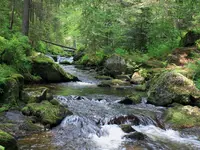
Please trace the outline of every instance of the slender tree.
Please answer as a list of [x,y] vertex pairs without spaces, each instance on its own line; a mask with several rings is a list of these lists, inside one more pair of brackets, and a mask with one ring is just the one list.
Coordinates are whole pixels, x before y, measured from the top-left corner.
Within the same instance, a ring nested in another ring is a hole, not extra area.
[[23,16],[22,31],[23,34],[27,36],[28,36],[29,30],[29,22],[30,8],[30,3],[31,5],[30,0],[24,0],[24,3]]
[[14,21],[14,17],[15,7],[15,0],[12,0],[12,9],[11,16],[9,29],[12,30]]

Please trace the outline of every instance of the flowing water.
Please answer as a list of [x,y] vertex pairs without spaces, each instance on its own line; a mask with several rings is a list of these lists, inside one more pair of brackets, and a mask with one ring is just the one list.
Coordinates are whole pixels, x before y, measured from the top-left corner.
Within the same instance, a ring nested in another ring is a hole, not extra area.
[[[165,129],[161,122],[159,120],[165,108],[143,103],[135,105],[125,105],[117,103],[127,95],[136,93],[131,87],[108,88],[98,87],[97,85],[100,81],[95,78],[96,74],[94,70],[81,70],[72,65],[68,65],[66,66],[62,66],[66,71],[78,77],[80,81],[78,82],[55,84],[48,85],[51,89],[57,99],[70,110],[73,112],[73,115],[66,117],[59,126],[56,127],[49,131],[33,135],[19,139],[19,146],[21,150],[175,150],[179,149],[184,150],[193,150],[200,149],[200,143],[198,137],[180,133],[171,129]],[[134,132],[128,133],[123,132],[120,126],[122,124],[128,124],[133,128]],[[143,133],[138,136],[130,136],[136,133]]]

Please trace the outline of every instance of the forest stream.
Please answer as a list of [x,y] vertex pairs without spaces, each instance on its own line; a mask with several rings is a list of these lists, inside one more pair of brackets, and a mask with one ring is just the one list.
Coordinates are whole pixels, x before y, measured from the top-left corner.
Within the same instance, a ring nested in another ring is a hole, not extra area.
[[[166,128],[160,118],[166,108],[162,107],[158,107],[146,103],[145,96],[141,104],[131,105],[126,105],[117,103],[129,94],[134,94],[134,91],[131,86],[115,88],[102,87],[98,87],[100,80],[94,79],[97,74],[93,69],[79,69],[79,67],[72,65],[63,65],[64,70],[78,77],[80,81],[78,82],[73,82],[47,85],[52,91],[55,97],[74,114],[66,117],[59,126],[55,127],[51,130],[18,139],[19,147],[20,150],[175,150],[179,149],[183,150],[192,149],[200,149],[200,142],[196,136],[187,134]],[[125,124],[131,127],[132,131],[128,133],[123,132],[120,127]]]

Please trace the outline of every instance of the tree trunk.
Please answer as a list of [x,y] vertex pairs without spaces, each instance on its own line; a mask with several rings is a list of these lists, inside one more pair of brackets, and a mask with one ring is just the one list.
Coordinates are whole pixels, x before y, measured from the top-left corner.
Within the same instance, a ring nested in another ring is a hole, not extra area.
[[15,0],[13,0],[12,3],[12,9],[11,16],[10,25],[9,29],[12,30],[14,21],[14,17],[15,5]]
[[29,30],[29,21],[30,7],[30,0],[24,0],[24,4],[23,17],[22,29],[22,33],[26,36],[28,36]]

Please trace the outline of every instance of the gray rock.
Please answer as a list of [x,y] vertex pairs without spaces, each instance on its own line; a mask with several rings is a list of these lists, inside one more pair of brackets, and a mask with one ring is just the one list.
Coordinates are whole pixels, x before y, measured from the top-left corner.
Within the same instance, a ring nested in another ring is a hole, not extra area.
[[112,56],[106,60],[105,64],[104,64],[106,71],[107,74],[112,76],[116,76],[122,74],[124,72],[126,72],[126,64],[125,60],[121,57],[117,55],[114,55]]

